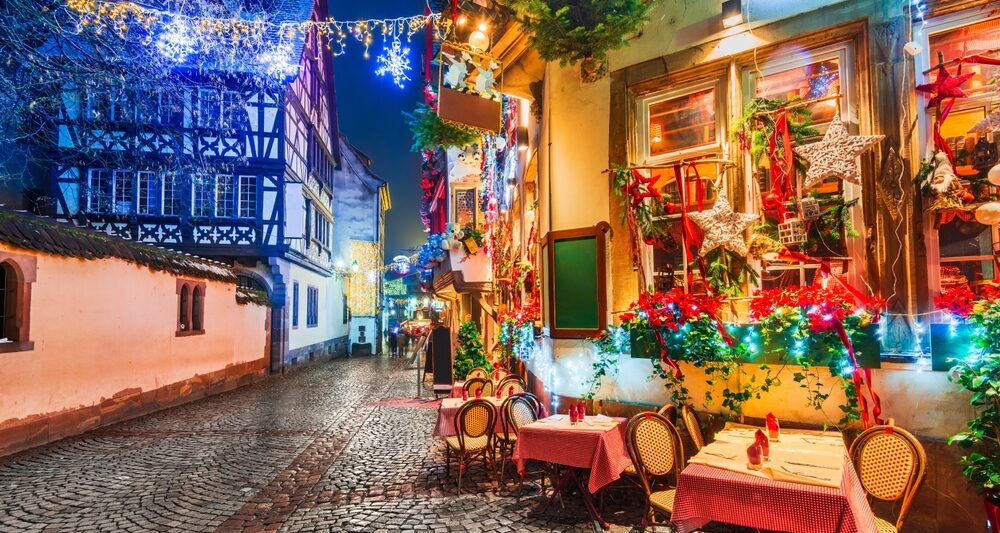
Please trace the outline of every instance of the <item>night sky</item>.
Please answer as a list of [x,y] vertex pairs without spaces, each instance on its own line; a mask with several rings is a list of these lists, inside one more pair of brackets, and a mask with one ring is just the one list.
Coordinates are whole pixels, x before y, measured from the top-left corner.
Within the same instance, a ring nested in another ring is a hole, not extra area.
[[[409,44],[403,39],[403,46],[410,47],[410,79],[402,90],[393,83],[391,77],[378,77],[374,72],[377,66],[376,58],[382,50],[381,35],[372,43],[369,60],[363,58],[364,46],[349,36],[347,53],[334,58],[338,111],[340,128],[352,144],[372,159],[374,171],[389,184],[393,208],[387,214],[385,255],[387,261],[405,249],[419,246],[426,239],[419,216],[420,187],[420,156],[408,150],[412,140],[401,111],[411,112],[422,97],[421,55],[424,48],[425,33],[414,34]],[[397,17],[423,14],[425,3],[417,0],[379,0],[375,2],[345,1],[332,3],[334,18],[338,20]]]

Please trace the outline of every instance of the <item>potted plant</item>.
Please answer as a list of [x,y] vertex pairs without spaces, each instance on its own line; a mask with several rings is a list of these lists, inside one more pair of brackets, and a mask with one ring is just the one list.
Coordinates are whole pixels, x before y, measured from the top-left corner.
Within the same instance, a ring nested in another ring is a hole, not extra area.
[[969,401],[976,411],[976,415],[966,422],[966,429],[952,436],[948,444],[956,444],[969,450],[960,460],[964,474],[984,496],[984,503],[991,530],[995,533],[1000,533],[1000,430],[1000,338],[1000,301],[977,303],[968,319],[972,327],[972,355],[957,362],[948,378],[971,393]]

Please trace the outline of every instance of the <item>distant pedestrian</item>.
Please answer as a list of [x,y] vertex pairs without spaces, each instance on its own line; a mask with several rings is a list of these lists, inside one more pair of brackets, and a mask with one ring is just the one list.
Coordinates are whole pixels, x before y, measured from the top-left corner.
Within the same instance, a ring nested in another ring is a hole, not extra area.
[[388,335],[388,343],[390,347],[392,357],[398,357],[397,334],[395,328],[390,328]]
[[408,340],[408,337],[405,331],[400,331],[397,335],[396,342],[397,352],[397,356],[401,357],[406,355],[406,348]]

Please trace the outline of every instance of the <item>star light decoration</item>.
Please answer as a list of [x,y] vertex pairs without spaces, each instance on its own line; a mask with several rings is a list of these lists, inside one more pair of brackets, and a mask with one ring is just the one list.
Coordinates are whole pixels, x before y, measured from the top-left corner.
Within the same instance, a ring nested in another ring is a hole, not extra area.
[[729,202],[725,190],[720,190],[716,202],[710,210],[692,212],[687,215],[702,229],[704,236],[702,244],[699,250],[699,256],[703,256],[707,253],[721,246],[736,253],[741,256],[747,256],[748,248],[745,238],[745,231],[757,221],[760,216],[753,214],[735,212]]
[[807,190],[829,178],[834,177],[856,184],[861,184],[861,172],[857,162],[857,157],[883,139],[884,135],[850,135],[840,118],[839,114],[835,114],[822,140],[811,144],[795,147],[795,152],[806,160],[809,164],[803,185]]
[[408,56],[409,52],[409,48],[403,48],[398,37],[394,37],[391,46],[383,51],[383,54],[377,57],[378,68],[374,72],[379,76],[383,76],[387,74],[391,76],[396,86],[400,88],[404,87],[403,81],[409,81],[410,79],[406,72],[411,71],[410,61]]
[[930,97],[928,101],[927,108],[935,107],[947,98],[966,98],[968,95],[960,86],[974,76],[974,73],[968,73],[957,76],[952,76],[942,64],[938,68],[937,77],[933,83],[917,85],[915,88],[918,92],[928,93]]

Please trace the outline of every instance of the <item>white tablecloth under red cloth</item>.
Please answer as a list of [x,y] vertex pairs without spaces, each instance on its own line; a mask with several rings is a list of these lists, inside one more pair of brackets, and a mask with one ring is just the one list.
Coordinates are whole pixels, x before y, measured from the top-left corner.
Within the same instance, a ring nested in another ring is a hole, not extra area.
[[564,421],[558,423],[536,422],[525,426],[520,429],[514,451],[513,458],[520,472],[525,472],[527,460],[537,460],[567,466],[591,470],[587,489],[592,493],[617,480],[631,461],[627,453],[624,440],[625,428],[627,423],[626,419],[616,419],[618,423],[606,429],[592,428],[586,425],[578,425],[572,428],[566,427]]
[[876,531],[874,517],[853,465],[845,456],[841,487],[835,488],[762,478],[701,464],[690,464],[681,472],[671,520],[679,533],[690,533],[713,521],[758,529],[796,533],[868,533]]

